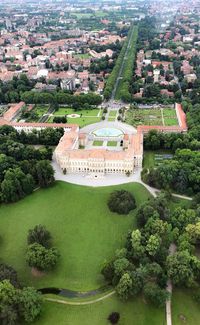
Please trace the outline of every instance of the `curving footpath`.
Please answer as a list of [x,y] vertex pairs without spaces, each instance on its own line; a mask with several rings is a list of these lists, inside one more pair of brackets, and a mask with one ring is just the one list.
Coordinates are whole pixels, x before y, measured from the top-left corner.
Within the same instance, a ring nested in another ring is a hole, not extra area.
[[60,299],[50,298],[45,298],[46,301],[55,302],[53,303],[58,303],[66,305],[75,305],[73,306],[77,305],[78,306],[83,305],[87,305],[96,303],[100,301],[102,301],[110,297],[115,294],[115,290],[112,291],[103,296],[89,301],[77,302],[68,301]]

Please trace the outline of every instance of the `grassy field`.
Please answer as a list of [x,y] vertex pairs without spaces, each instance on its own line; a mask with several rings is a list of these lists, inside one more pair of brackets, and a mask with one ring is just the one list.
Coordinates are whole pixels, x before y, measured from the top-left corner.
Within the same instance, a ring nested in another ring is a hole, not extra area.
[[143,300],[139,298],[124,303],[119,300],[115,295],[103,301],[91,305],[81,306],[71,306],[55,304],[48,302],[45,303],[45,307],[41,317],[38,322],[33,323],[36,325],[53,325],[57,324],[62,325],[87,325],[91,324],[96,325],[108,325],[110,324],[107,320],[108,315],[112,312],[115,311],[119,312],[121,317],[120,318],[119,325],[165,325],[165,316],[164,309],[155,308],[149,305],[145,304]]
[[[54,186],[48,189],[40,190],[20,201],[14,204],[2,205],[0,211],[0,219],[1,239],[0,252],[1,260],[13,266],[19,272],[19,277],[23,284],[33,285],[36,287],[46,287],[53,286],[61,288],[66,288],[83,291],[97,288],[104,284],[104,280],[100,273],[101,268],[105,260],[111,258],[115,250],[123,244],[128,229],[134,225],[134,212],[127,216],[120,216],[110,212],[107,206],[108,195],[115,189],[123,188],[131,191],[134,195],[138,205],[150,196],[149,192],[141,185],[136,183],[113,187],[93,188],[73,185],[63,182],[56,182]],[[28,230],[39,223],[45,225],[53,235],[54,241],[54,245],[59,249],[61,256],[59,264],[55,270],[40,278],[35,278],[31,276],[30,270],[25,261],[26,248],[27,248],[26,240]]]
[[[79,186],[57,181],[51,188],[36,191],[31,195],[16,203],[7,205],[1,205],[0,214],[1,243],[0,248],[1,261],[10,264],[17,270],[22,284],[38,287],[56,287],[82,291],[94,289],[105,284],[100,272],[103,263],[113,256],[115,250],[123,245],[128,229],[135,227],[135,212],[131,212],[128,216],[121,216],[110,212],[107,206],[107,201],[110,193],[116,189],[125,189],[131,191],[134,195],[138,206],[150,197],[149,192],[141,185],[137,183],[116,186],[96,188]],[[56,324],[67,325],[108,325],[107,317],[113,311],[119,312],[121,316],[119,325],[165,325],[165,313],[164,309],[155,308],[144,301],[142,297],[123,303],[115,295],[97,303],[84,306],[70,306],[49,302],[45,302],[41,318],[33,324],[40,325],[52,325]],[[53,235],[54,240],[53,244],[59,249],[61,256],[59,263],[56,269],[43,277],[39,278],[33,278],[25,262],[27,230],[40,223],[45,225]],[[178,325],[183,323],[180,319],[180,315],[186,316],[187,324],[194,325],[198,324],[200,315],[199,306],[195,304],[188,292],[175,290],[173,294],[172,302],[173,324]],[[190,201],[182,200],[175,198],[170,204],[171,209],[179,205],[189,207]],[[87,203],[87,209],[83,208]]]
[[184,324],[193,325],[198,325],[200,322],[200,306],[193,300],[191,291],[189,290],[180,290],[176,289],[173,293],[172,300],[172,319],[173,325],[180,325]]

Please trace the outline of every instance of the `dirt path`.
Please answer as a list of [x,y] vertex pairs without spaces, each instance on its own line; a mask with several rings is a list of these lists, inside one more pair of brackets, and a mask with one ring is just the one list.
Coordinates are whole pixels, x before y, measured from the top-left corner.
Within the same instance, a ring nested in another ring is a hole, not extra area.
[[[166,321],[167,325],[172,325],[172,321],[171,304],[171,299],[173,288],[172,282],[171,279],[168,279],[167,284],[166,290],[169,292],[170,296],[168,300],[166,302]],[[172,242],[169,248],[169,255],[173,255],[176,251],[176,245],[173,243]]]

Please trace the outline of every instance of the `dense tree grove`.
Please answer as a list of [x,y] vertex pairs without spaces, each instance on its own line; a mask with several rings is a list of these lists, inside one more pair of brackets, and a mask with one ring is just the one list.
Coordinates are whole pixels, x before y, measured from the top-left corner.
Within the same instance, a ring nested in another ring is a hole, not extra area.
[[13,80],[6,82],[4,82],[0,81],[0,103],[14,103],[19,102],[21,98],[21,94],[26,91],[28,91],[32,89],[36,83],[36,81],[30,81],[25,74],[21,74],[19,78],[17,77],[13,77]]
[[[102,273],[106,280],[115,287],[118,295],[121,299],[125,300],[142,292],[146,300],[158,306],[163,306],[166,300],[169,296],[166,287],[167,279],[170,277],[174,285],[188,287],[197,286],[200,279],[200,261],[195,255],[195,250],[200,241],[200,202],[196,204],[194,209],[175,208],[172,213],[169,208],[169,200],[173,200],[168,193],[161,193],[158,197],[143,203],[136,212],[137,228],[129,232],[127,238],[125,247],[117,251],[113,259],[105,264],[102,270]],[[169,249],[173,244],[175,248],[175,253],[171,254]]]
[[12,325],[19,324],[25,321],[25,322],[29,323],[34,321],[38,317],[41,312],[42,304],[42,298],[40,293],[33,288],[29,287],[25,287],[21,289],[16,288],[11,284],[9,280],[4,280],[0,282],[0,323],[4,325]]
[[19,280],[18,279],[17,272],[10,266],[6,264],[2,263],[0,265],[0,282],[6,279],[10,281],[10,282],[14,287],[19,288],[20,286]]
[[39,315],[41,311],[42,305],[42,299],[41,294],[37,292],[34,288],[28,287],[22,287],[18,279],[17,273],[11,266],[1,263],[0,266],[0,323],[3,325],[11,325],[20,324],[24,322],[24,321],[28,323],[33,322]]
[[157,188],[170,189],[174,190],[180,193],[186,193],[190,195],[196,193],[200,191],[200,182],[199,178],[200,172],[200,151],[193,151],[189,149],[177,149],[174,156],[172,160],[168,160],[161,164],[156,168],[150,168],[150,170],[143,170],[142,176],[144,181],[150,185]]
[[[52,155],[52,150],[45,148],[35,149],[34,147],[21,143],[27,141],[26,134],[17,133],[12,127],[6,126],[2,126],[0,130],[0,197],[2,202],[14,202],[33,192],[34,188],[38,186],[45,187],[50,185],[54,180],[54,171],[49,161]],[[45,141],[49,142],[47,137]]]
[[123,190],[119,190],[111,193],[111,194],[108,201],[108,206],[111,211],[120,214],[127,214],[132,210],[136,208],[136,205],[134,197],[130,192]]
[[51,235],[50,233],[44,226],[40,225],[36,225],[34,228],[29,230],[27,239],[28,245],[26,260],[29,266],[34,268],[40,271],[47,271],[53,269],[57,263],[58,262],[59,254],[58,250],[54,247],[51,246]]

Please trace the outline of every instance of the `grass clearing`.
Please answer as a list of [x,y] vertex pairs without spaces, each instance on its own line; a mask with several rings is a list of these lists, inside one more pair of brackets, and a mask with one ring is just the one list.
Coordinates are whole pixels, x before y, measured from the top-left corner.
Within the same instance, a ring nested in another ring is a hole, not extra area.
[[172,159],[173,156],[171,151],[169,150],[158,150],[156,151],[144,151],[143,166],[145,168],[151,168],[155,167],[159,165],[164,161],[170,159]]
[[[38,288],[47,287],[56,287],[82,291],[91,290],[104,285],[104,281],[103,277],[100,273],[104,261],[112,257],[116,249],[123,245],[128,229],[135,225],[134,211],[127,216],[121,216],[110,212],[107,206],[108,195],[115,189],[123,189],[131,191],[134,195],[138,206],[152,195],[141,184],[135,183],[110,187],[103,187],[97,188],[74,185],[63,182],[56,182],[51,188],[39,190],[17,203],[5,205],[1,205],[0,214],[1,243],[0,248],[0,255],[2,261],[13,266],[17,271],[22,284],[33,286]],[[37,279],[31,276],[30,269],[26,264],[25,257],[27,246],[26,238],[29,229],[33,228],[37,224],[44,224],[52,234],[54,240],[53,244],[59,249],[61,256],[58,266],[54,271],[50,272],[43,277]]]

